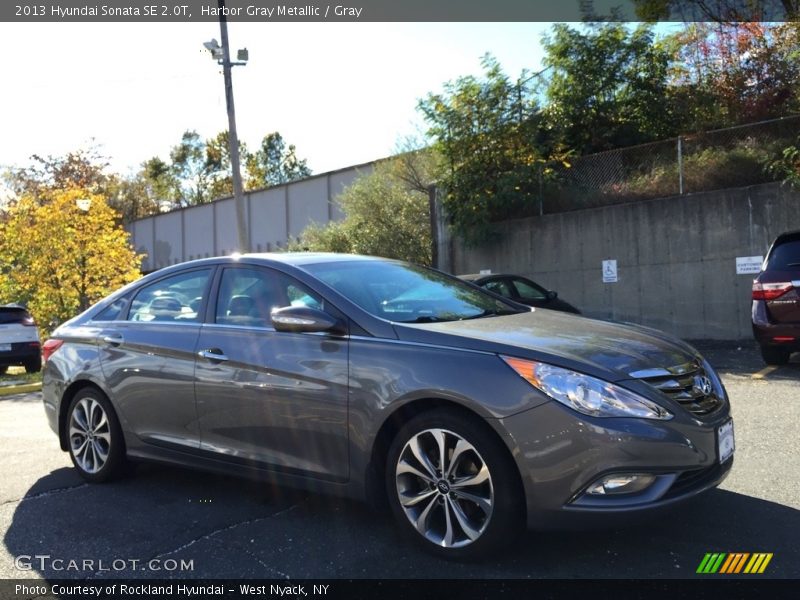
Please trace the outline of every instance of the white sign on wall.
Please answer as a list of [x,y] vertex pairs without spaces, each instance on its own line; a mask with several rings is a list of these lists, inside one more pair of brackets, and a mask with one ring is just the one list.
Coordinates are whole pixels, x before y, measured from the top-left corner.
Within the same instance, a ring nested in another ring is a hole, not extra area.
[[761,269],[761,265],[763,261],[763,256],[751,256],[747,257],[736,257],[736,271],[737,275],[742,274],[758,274]]
[[610,260],[602,260],[602,279],[603,283],[614,283],[618,281],[617,261],[615,258]]

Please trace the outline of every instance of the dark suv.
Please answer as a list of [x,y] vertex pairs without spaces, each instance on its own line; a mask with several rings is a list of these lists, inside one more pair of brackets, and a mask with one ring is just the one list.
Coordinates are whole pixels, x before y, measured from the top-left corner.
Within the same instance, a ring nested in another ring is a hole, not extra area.
[[767,364],[774,365],[787,364],[792,352],[800,350],[800,231],[782,233],[774,242],[769,250],[761,271],[753,283],[752,292],[752,320],[754,335],[760,346],[763,358]]

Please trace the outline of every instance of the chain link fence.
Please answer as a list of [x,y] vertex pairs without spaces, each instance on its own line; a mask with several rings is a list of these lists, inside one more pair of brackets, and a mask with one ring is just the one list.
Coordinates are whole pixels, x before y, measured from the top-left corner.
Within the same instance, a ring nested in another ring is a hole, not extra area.
[[780,178],[769,167],[781,157],[785,148],[797,143],[800,132],[800,115],[686,136],[579,157],[569,162],[543,165],[539,194],[539,213],[551,213],[663,197],[773,182]]

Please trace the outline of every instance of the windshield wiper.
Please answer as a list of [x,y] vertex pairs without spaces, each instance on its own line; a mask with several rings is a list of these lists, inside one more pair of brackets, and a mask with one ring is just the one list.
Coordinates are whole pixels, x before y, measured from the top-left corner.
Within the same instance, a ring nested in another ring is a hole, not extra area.
[[522,311],[517,311],[508,309],[510,310],[485,310],[482,312],[475,315],[468,316],[460,318],[459,320],[468,320],[499,316],[503,316],[515,314],[518,314]]

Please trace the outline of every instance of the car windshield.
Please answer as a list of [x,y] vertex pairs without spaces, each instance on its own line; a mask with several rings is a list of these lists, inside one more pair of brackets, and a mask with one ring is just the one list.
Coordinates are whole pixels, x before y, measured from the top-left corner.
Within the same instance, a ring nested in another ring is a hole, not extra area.
[[469,319],[522,312],[512,305],[459,280],[427,268],[400,262],[387,262],[362,260],[312,264],[303,267],[308,271],[371,314],[394,322],[411,323],[423,323]]

